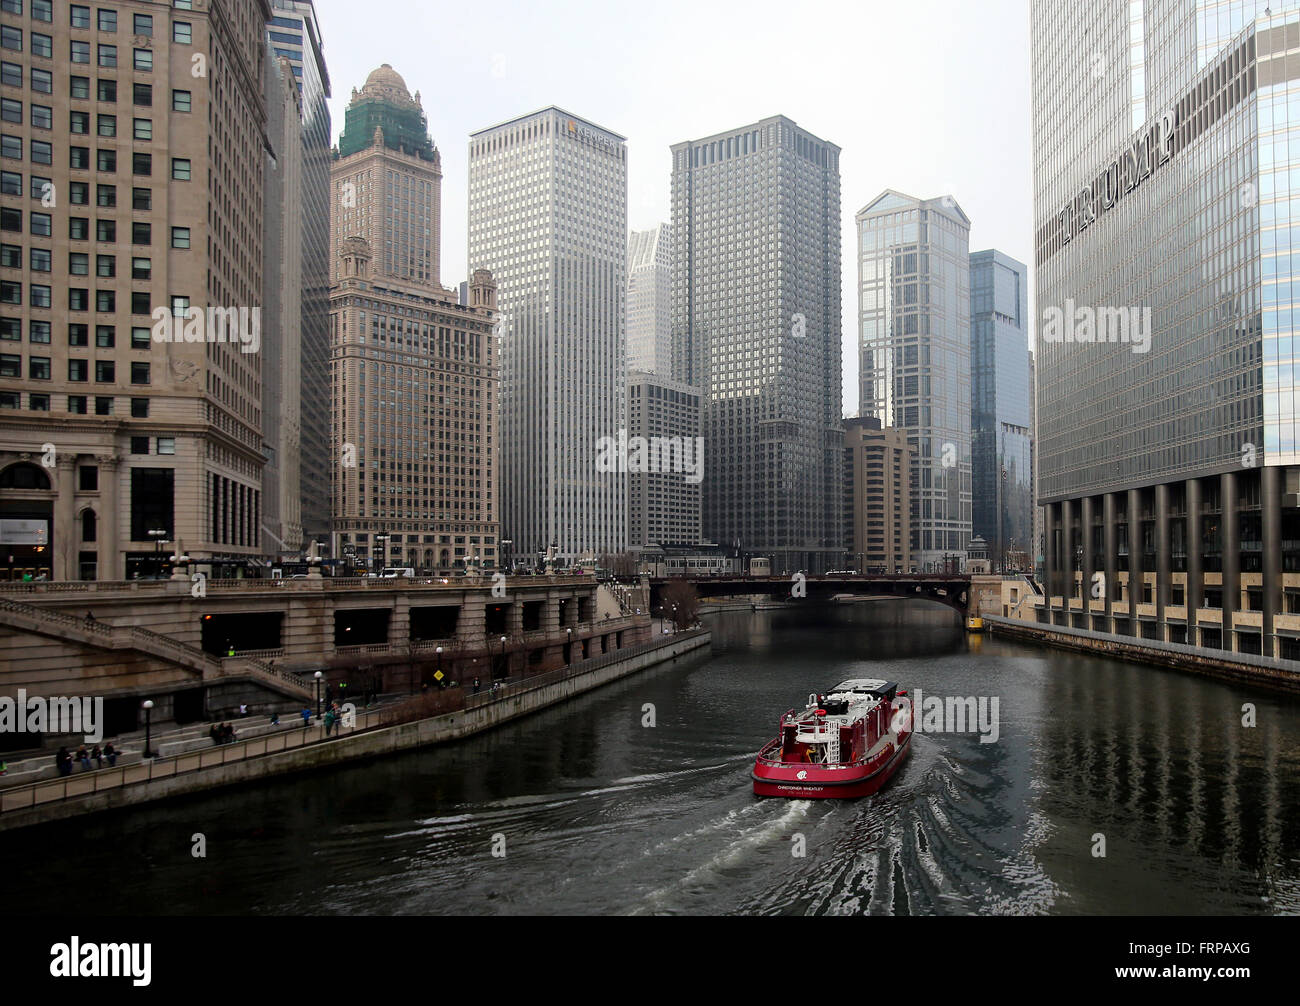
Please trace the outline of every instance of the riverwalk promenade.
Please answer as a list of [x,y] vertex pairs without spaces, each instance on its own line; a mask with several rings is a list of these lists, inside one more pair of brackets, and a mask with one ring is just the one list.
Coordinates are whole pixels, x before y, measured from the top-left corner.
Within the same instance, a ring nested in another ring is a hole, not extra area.
[[711,647],[711,634],[702,628],[668,635],[566,667],[474,692],[468,685],[402,699],[389,698],[369,708],[356,710],[354,718],[328,738],[324,723],[313,716],[310,724],[284,715],[276,726],[265,717],[232,720],[238,735],[232,743],[213,744],[206,732],[210,724],[197,724],[150,738],[158,757],[143,758],[143,735],[112,739],[122,753],[116,766],[84,771],[76,765],[70,775],[26,781],[26,773],[54,774],[51,754],[40,756],[50,767],[10,764],[10,773],[0,778],[0,831],[242,783],[462,739],[548,707],[634,673]]

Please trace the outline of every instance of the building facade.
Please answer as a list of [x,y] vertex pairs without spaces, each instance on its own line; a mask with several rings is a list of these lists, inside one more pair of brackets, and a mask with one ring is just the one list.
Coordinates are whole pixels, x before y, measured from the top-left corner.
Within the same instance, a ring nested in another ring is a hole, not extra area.
[[269,151],[264,175],[263,366],[262,399],[266,462],[263,475],[262,545],[264,554],[279,559],[296,559],[303,546],[302,505],[302,302],[303,249],[302,232],[303,150],[299,126],[301,98],[288,60],[269,51],[265,64]]
[[671,351],[671,318],[672,250],[671,227],[666,223],[650,230],[631,232],[628,250],[627,344],[627,365],[629,370],[669,377],[672,373]]
[[834,569],[843,561],[843,429],[841,421],[841,321],[839,148],[813,135],[782,115],[672,147],[673,377],[702,391],[706,456],[702,522],[704,536],[726,547],[771,557],[773,572]]
[[633,371],[628,374],[628,428],[629,458],[645,458],[644,463],[628,464],[628,498],[629,544],[634,549],[669,543],[694,543],[700,540],[704,442],[701,431],[701,399],[698,389],[649,373]]
[[95,7],[35,1],[6,5],[0,44],[3,150],[0,202],[0,558],[5,575],[110,580],[162,574],[178,549],[197,561],[199,570],[227,576],[254,565],[261,552],[263,449],[261,317],[263,286],[263,175],[268,144],[264,80],[266,0],[219,0],[191,7],[129,0]]
[[412,98],[400,76],[385,63],[353,95],[333,167],[331,326],[333,553],[349,567],[401,566],[432,572],[495,568],[500,558],[497,425],[500,371],[493,327],[496,321],[496,286],[489,272],[478,269],[470,279],[468,305],[438,281],[441,160],[427,130],[417,96]]
[[[329,542],[330,519],[329,446],[330,437],[329,392],[329,338],[330,185],[332,130],[328,101],[331,87],[323,52],[322,35],[312,0],[271,0],[272,15],[267,26],[267,38],[275,58],[287,58],[299,95],[299,132],[303,163],[299,211],[292,225],[301,229],[302,277],[300,288],[300,476],[299,481],[301,524],[308,540]],[[267,553],[280,551],[279,543],[268,542]]]
[[915,565],[912,549],[912,516],[916,450],[906,431],[883,428],[874,416],[845,419],[845,470],[847,539],[846,546],[853,568],[861,572],[909,573]]
[[620,553],[627,545],[627,473],[601,470],[602,445],[627,430],[625,317],[627,244],[627,154],[625,138],[553,106],[471,134],[469,149],[469,260],[471,268],[489,268],[498,282],[501,315],[503,535],[520,561],[533,561],[548,554],[563,560],[593,561],[598,555]]
[[924,201],[889,189],[856,214],[859,254],[859,345],[860,413],[876,417],[883,426],[906,430],[917,451],[917,493],[912,547],[921,572],[947,569],[964,554],[972,534],[969,220],[951,195]]
[[994,249],[970,255],[970,320],[972,485],[972,534],[985,539],[991,564],[996,571],[1022,564],[1020,556],[1033,548],[1032,426],[1027,301],[1028,274],[1026,266]]
[[[1291,181],[1300,158],[1287,152],[1289,139],[1300,137],[1294,94],[1300,94],[1300,6],[1291,0],[1177,0],[1168,4],[1035,0],[1032,6],[1038,350],[1039,498],[1045,509],[1045,577],[1050,605],[1039,612],[1044,620],[1103,632],[1290,659],[1300,658],[1300,477],[1292,322]],[[1059,57],[1063,40],[1084,38],[1110,73],[1095,76]]]

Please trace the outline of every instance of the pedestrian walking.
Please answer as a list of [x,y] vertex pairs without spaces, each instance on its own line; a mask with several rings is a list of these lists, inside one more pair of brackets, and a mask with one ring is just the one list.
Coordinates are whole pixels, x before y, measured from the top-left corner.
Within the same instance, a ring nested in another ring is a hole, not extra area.
[[333,708],[327,710],[324,717],[325,729],[325,737],[329,737],[331,735],[335,721],[335,716]]
[[311,712],[310,708],[304,707],[300,714],[304,721],[304,728],[310,726]]
[[280,725],[280,720],[279,716],[278,711],[272,713],[270,721],[271,725],[276,726]]
[[477,695],[480,691],[481,685],[479,677],[475,677],[473,681],[473,693]]

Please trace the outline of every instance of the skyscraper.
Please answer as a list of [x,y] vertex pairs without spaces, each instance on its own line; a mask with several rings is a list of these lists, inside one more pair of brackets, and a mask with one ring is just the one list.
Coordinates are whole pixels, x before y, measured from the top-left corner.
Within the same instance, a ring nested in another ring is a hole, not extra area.
[[837,568],[844,560],[843,509],[843,428],[841,424],[839,150],[782,115],[672,147],[673,323],[673,377],[701,390],[704,399],[705,477],[703,488],[703,534],[708,540],[771,559],[774,572]]
[[629,239],[628,262],[627,332],[627,365],[629,370],[659,375],[666,378],[672,374],[671,357],[671,288],[672,281],[671,254],[671,227],[665,223],[650,230],[633,232]]
[[[629,443],[638,437],[646,439],[646,463],[628,473],[629,544],[635,549],[654,544],[694,544],[700,541],[702,456],[696,447],[701,443],[701,404],[699,390],[655,374],[633,371],[628,374]],[[675,451],[682,464],[671,463]]]
[[904,429],[917,449],[917,478],[912,549],[920,571],[933,571],[964,557],[972,532],[969,221],[952,196],[922,200],[888,189],[857,213],[860,295],[860,414],[873,415],[885,426]]
[[[1293,51],[1300,36],[1300,5],[1292,0],[1173,0],[1169,3],[1035,0],[1032,7],[1038,351],[1039,499],[1045,506],[1046,576],[1050,607],[1039,616],[1056,624],[1215,649],[1300,658],[1300,600],[1292,571],[1300,569],[1300,445],[1297,434],[1293,284],[1300,261],[1293,251],[1298,153],[1287,153],[1300,121],[1288,92],[1300,74]],[[1092,61],[1061,58],[1062,39],[1088,36]]]
[[502,416],[503,531],[517,557],[535,560],[550,549],[563,559],[588,558],[624,550],[627,540],[626,472],[598,470],[602,444],[626,430],[625,310],[627,246],[627,153],[624,138],[553,106],[479,131],[469,138],[469,264],[490,269],[499,285],[503,371]]
[[1031,552],[1033,545],[1032,429],[1027,318],[1027,269],[1023,264],[993,249],[970,255],[970,343],[972,398],[971,430],[972,444],[972,533],[985,539],[995,569],[1002,569],[1009,553]]
[[288,60],[269,51],[265,63],[267,110],[268,165],[264,172],[262,398],[266,461],[263,478],[263,511],[260,532],[264,555],[295,559],[303,545],[302,510],[302,365],[303,165],[300,119],[300,95]]
[[903,430],[883,428],[875,416],[845,419],[845,466],[847,545],[852,568],[865,572],[910,573],[913,566],[911,523],[916,449]]
[[0,219],[0,542],[12,560],[0,575],[44,572],[56,579],[119,579],[159,573],[178,546],[216,577],[252,566],[261,552],[263,437],[260,317],[263,286],[263,180],[267,146],[264,80],[266,0],[218,0],[190,7],[122,0],[105,7],[31,2],[22,15],[5,5],[3,61],[5,108]]
[[300,390],[301,414],[300,457],[301,523],[307,537],[315,540],[328,534],[330,527],[329,466],[329,311],[331,120],[328,105],[331,87],[323,52],[321,31],[312,0],[271,0],[272,16],[267,27],[267,37],[275,56],[287,59],[301,98],[299,105],[303,171],[299,207],[292,224],[302,230]]
[[496,285],[487,270],[476,270],[469,281],[467,304],[438,281],[441,167],[419,103],[393,68],[384,63],[352,97],[332,173],[333,194],[331,292],[333,444],[330,464],[335,554],[365,566],[395,565],[443,572],[496,565],[499,558],[497,463],[498,353],[492,330],[496,320]]

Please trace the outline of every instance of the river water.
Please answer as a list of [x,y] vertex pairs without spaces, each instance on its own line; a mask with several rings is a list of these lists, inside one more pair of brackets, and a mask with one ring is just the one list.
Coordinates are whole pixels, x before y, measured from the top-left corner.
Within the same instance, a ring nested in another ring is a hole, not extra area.
[[[802,913],[819,914],[1247,914],[1300,912],[1300,699],[1148,667],[964,635],[955,613],[925,602],[890,601],[711,615],[713,653],[668,664],[469,741],[287,779],[0,835],[6,869],[5,913],[180,914]],[[998,738],[984,744],[977,733],[918,733],[904,767],[877,796],[851,802],[757,799],[748,778],[755,751],[773,735],[781,712],[850,675],[887,678],[926,695],[998,698]],[[1256,726],[1242,726],[1245,703],[1253,704]]]

